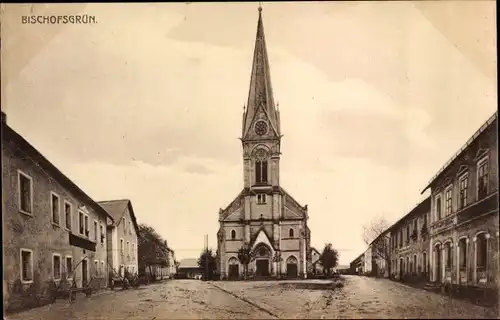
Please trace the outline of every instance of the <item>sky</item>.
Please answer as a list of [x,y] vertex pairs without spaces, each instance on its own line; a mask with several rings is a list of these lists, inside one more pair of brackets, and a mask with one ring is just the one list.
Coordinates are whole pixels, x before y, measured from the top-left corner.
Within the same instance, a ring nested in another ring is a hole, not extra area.
[[[192,3],[96,4],[2,4],[2,109],[7,113],[8,123],[96,201],[131,198],[138,221],[153,226],[176,252],[177,259],[196,258],[204,246],[204,234],[209,234],[209,244],[215,251],[219,208],[225,208],[243,188],[243,160],[240,140],[243,106],[247,99],[258,14],[257,3]],[[299,203],[308,205],[312,245],[320,250],[329,241],[340,252],[340,264],[347,264],[367,248],[362,239],[362,226],[381,216],[394,223],[427,196],[419,193],[438,170],[497,109],[495,1],[395,2],[263,3],[263,17],[275,100],[280,105],[282,134],[281,184]],[[97,25],[21,25],[21,14],[75,14],[95,15]]]

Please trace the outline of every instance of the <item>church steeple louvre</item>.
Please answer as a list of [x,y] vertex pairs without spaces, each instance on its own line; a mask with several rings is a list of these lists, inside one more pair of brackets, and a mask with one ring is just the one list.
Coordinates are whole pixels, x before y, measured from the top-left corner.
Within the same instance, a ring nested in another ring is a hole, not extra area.
[[270,72],[270,68],[265,38],[262,14],[262,8],[259,4],[258,10],[259,14],[256,34],[255,47],[254,51],[252,69],[247,107],[244,116],[243,131],[243,139],[247,138],[255,118],[259,113],[263,113],[267,119],[274,134],[278,137],[280,136],[279,123],[279,119],[274,101]]

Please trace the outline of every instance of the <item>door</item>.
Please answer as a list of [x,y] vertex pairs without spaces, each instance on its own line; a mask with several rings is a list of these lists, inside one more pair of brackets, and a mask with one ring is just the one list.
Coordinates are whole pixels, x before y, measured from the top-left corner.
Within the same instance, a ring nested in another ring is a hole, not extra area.
[[88,269],[87,260],[82,260],[82,287],[86,287],[88,283]]
[[399,274],[399,279],[401,280],[403,276],[404,264],[403,259],[400,259]]
[[269,261],[266,259],[261,259],[256,261],[256,275],[259,276],[268,276],[269,274]]
[[436,282],[441,283],[442,273],[442,257],[440,248],[439,247],[436,251],[436,278],[435,276]]
[[287,264],[287,278],[297,278],[298,272],[297,264]]
[[228,277],[231,279],[235,279],[239,277],[239,266],[237,265],[229,265],[229,272]]

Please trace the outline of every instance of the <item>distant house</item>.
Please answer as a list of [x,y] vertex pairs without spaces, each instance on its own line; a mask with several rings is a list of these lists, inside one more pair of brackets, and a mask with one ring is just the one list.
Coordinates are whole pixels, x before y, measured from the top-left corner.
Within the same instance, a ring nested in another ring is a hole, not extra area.
[[[160,265],[142,266],[140,271],[141,275],[143,273],[148,276],[152,279],[160,280],[164,279],[168,279],[174,277],[176,273],[175,260],[175,255],[172,249],[168,248],[167,261],[167,265]],[[167,243],[165,240],[165,246]]]
[[193,279],[199,277],[201,277],[202,273],[202,269],[198,264],[198,263],[197,259],[184,259],[179,262],[179,265],[177,273],[177,278],[182,278]]
[[310,264],[311,264],[309,271],[313,273],[314,274],[322,274],[323,272],[323,268],[320,260],[321,254],[316,248],[312,247],[310,250],[311,260]]
[[123,277],[127,271],[133,274],[138,272],[138,225],[131,201],[127,199],[122,200],[100,201],[99,205],[107,211],[113,217],[114,221],[107,224],[107,234],[108,252],[107,256],[108,262],[108,275],[112,276],[115,278]]

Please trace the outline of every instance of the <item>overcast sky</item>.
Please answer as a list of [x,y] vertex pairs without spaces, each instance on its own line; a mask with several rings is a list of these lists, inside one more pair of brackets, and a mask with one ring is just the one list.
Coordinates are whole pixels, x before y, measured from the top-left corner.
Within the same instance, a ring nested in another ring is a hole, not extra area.
[[[8,114],[8,123],[97,201],[121,198],[131,198],[139,222],[150,224],[168,241],[179,259],[197,257],[203,246],[204,234],[209,234],[209,241],[215,250],[219,208],[227,206],[242,189],[241,119],[243,106],[247,98],[258,13],[256,3],[155,4],[123,4],[7,5],[2,25],[2,107]],[[283,138],[282,143],[281,184],[303,205],[308,204],[313,245],[320,249],[329,241],[340,251],[340,264],[347,264],[366,248],[362,240],[362,225],[377,216],[383,216],[393,223],[425,197],[419,194],[428,181],[497,108],[495,2],[427,2],[263,3],[263,17],[275,98],[280,104]],[[20,16],[31,11],[35,14],[87,13],[96,17],[98,25],[21,25]]]

